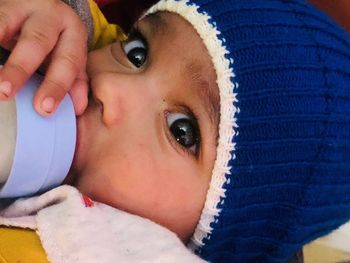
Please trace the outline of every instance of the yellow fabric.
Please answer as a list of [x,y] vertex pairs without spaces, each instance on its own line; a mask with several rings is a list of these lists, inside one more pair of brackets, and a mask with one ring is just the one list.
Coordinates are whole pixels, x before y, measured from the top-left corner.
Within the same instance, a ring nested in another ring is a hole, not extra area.
[[97,49],[114,42],[117,40],[121,41],[126,39],[126,35],[120,26],[113,24],[109,24],[101,11],[97,5],[93,0],[89,0],[89,4],[90,10],[92,16],[94,29],[93,36],[93,49]]
[[44,249],[43,249],[39,238],[35,231],[26,229],[14,228],[0,227],[0,263],[39,263],[48,263]]

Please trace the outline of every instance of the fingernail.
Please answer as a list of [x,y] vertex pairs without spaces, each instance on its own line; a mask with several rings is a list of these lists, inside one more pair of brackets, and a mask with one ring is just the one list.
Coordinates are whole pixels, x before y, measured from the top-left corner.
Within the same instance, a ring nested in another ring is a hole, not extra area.
[[0,92],[7,97],[9,97],[12,91],[12,86],[10,82],[8,81],[2,81],[4,82],[0,82]]
[[50,113],[54,110],[55,104],[55,99],[52,97],[47,97],[42,101],[41,105],[42,111],[43,109],[46,113]]

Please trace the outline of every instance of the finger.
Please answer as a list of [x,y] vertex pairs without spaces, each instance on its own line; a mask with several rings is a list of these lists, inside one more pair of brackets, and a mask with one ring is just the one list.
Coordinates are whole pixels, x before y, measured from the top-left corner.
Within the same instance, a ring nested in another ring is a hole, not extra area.
[[[78,24],[74,25],[73,23],[63,31],[53,53],[52,59],[47,71],[46,76],[34,98],[34,107],[42,115],[46,116],[54,112],[65,95],[73,86],[75,80],[81,71],[85,71],[87,51],[87,35],[84,30],[86,29]],[[77,34],[78,31],[81,30],[81,34]]]
[[17,42],[9,58],[0,73],[0,98],[4,99],[9,98],[16,93],[18,89],[22,86],[37,69],[44,59],[54,46],[58,38],[60,26],[44,22],[38,17],[32,19],[29,18],[25,23]]
[[72,88],[69,93],[72,99],[76,115],[78,116],[82,114],[85,110],[87,106],[88,102],[88,87],[87,78],[85,77],[78,77],[73,84]]

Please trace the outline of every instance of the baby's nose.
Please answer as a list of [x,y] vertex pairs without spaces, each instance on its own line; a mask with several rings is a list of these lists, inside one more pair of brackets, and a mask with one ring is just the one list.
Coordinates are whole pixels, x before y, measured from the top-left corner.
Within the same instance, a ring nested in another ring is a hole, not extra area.
[[99,86],[95,93],[96,99],[102,104],[102,116],[104,124],[108,127],[119,125],[124,119],[133,119],[137,120],[141,118],[156,105],[157,98],[158,96],[144,85],[139,85],[135,81],[129,80],[128,82],[118,83],[112,83],[115,85],[103,85]]
[[102,115],[103,123],[108,127],[112,127],[118,124],[122,119],[123,118],[125,118],[125,106],[120,97],[115,97],[117,98],[111,98],[107,100],[103,100],[103,102],[101,102],[102,108]]

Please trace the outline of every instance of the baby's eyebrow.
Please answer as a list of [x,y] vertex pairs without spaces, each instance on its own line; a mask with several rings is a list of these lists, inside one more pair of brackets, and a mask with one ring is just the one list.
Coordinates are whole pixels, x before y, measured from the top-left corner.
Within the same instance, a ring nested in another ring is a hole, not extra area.
[[143,20],[145,21],[151,37],[157,34],[161,34],[164,33],[164,29],[166,29],[166,24],[161,16],[161,14],[159,13],[154,13],[147,15]]
[[193,84],[193,88],[194,88],[199,100],[201,101],[202,106],[205,110],[211,122],[214,127],[218,127],[219,119],[219,113],[220,109],[218,89],[216,83],[210,83],[207,79],[202,76],[204,71],[202,66],[197,62],[192,62],[186,63],[185,71],[187,75],[188,73]]

